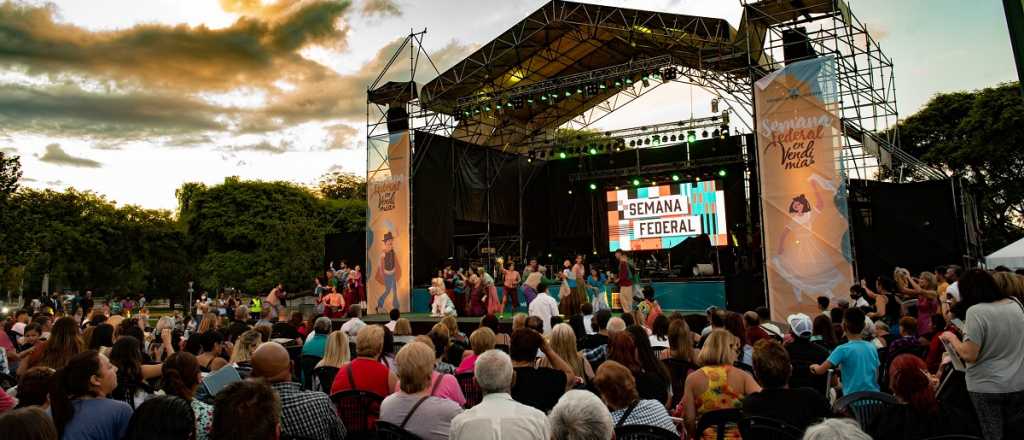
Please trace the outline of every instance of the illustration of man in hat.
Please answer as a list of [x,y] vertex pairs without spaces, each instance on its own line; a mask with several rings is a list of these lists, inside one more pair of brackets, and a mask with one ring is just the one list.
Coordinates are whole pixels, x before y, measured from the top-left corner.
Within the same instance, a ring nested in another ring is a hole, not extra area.
[[397,280],[401,274],[401,269],[393,247],[394,237],[390,231],[383,236],[383,251],[376,266],[376,272],[375,279],[384,285],[385,289],[378,301],[376,313],[386,313],[391,309],[385,309],[385,302],[389,294],[394,294],[391,308],[396,309],[400,308],[397,286]]

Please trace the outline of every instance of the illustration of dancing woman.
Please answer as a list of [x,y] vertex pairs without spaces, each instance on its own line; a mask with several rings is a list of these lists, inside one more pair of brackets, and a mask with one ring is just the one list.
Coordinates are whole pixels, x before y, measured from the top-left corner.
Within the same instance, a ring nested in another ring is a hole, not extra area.
[[392,309],[400,309],[400,304],[397,286],[397,280],[401,275],[401,268],[393,246],[394,238],[391,232],[387,232],[384,236],[383,241],[383,251],[380,256],[376,269],[376,280],[384,285],[384,291],[378,301],[376,313],[386,313],[389,309],[385,309],[385,303],[387,298],[390,294],[394,295],[392,301]]
[[793,197],[787,209],[790,219],[778,240],[775,255],[771,257],[775,271],[793,287],[796,300],[800,301],[803,294],[814,298],[820,295],[831,297],[833,289],[844,281],[844,277],[836,267],[831,256],[813,232],[813,224],[816,215],[820,214],[824,206],[821,190],[826,189],[831,194],[835,192],[833,183],[818,174],[812,174],[808,179],[814,198],[813,205],[803,193]]

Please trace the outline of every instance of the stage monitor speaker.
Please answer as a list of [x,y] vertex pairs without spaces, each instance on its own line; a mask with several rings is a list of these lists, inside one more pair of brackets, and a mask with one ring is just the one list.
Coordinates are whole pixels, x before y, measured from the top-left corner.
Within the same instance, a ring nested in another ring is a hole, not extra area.
[[818,57],[812,46],[805,28],[801,27],[783,30],[782,34],[783,46],[784,60],[787,65],[794,62]]
[[710,276],[714,275],[714,266],[711,264],[705,264],[701,263],[696,265],[693,269],[694,276]]

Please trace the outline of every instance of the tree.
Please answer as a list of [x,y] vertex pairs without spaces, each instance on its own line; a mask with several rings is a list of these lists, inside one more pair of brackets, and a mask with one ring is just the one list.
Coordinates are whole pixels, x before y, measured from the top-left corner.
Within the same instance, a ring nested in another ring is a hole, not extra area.
[[22,173],[20,161],[21,157],[0,151],[0,203],[7,199],[19,189],[19,181],[22,177]]
[[998,249],[1024,235],[1024,126],[1024,100],[1017,82],[970,92],[960,92],[936,95],[919,111],[898,124],[902,148],[927,163],[964,179],[966,186],[976,197],[980,214],[984,248],[988,250]]
[[332,171],[326,173],[320,177],[317,187],[317,191],[320,196],[326,199],[347,200],[366,200],[367,194],[367,186],[365,178],[351,173],[338,171]]

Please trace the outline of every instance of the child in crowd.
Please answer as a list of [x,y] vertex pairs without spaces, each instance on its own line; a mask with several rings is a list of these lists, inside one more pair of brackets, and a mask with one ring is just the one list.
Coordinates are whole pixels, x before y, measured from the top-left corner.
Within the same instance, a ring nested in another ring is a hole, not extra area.
[[871,343],[863,340],[862,332],[865,326],[864,312],[857,308],[850,308],[845,311],[842,325],[848,341],[834,349],[826,361],[822,365],[815,364],[810,367],[812,373],[819,375],[825,374],[829,369],[836,367],[840,368],[843,393],[847,395],[862,391],[880,391],[876,380],[878,368],[880,364],[876,347]]

